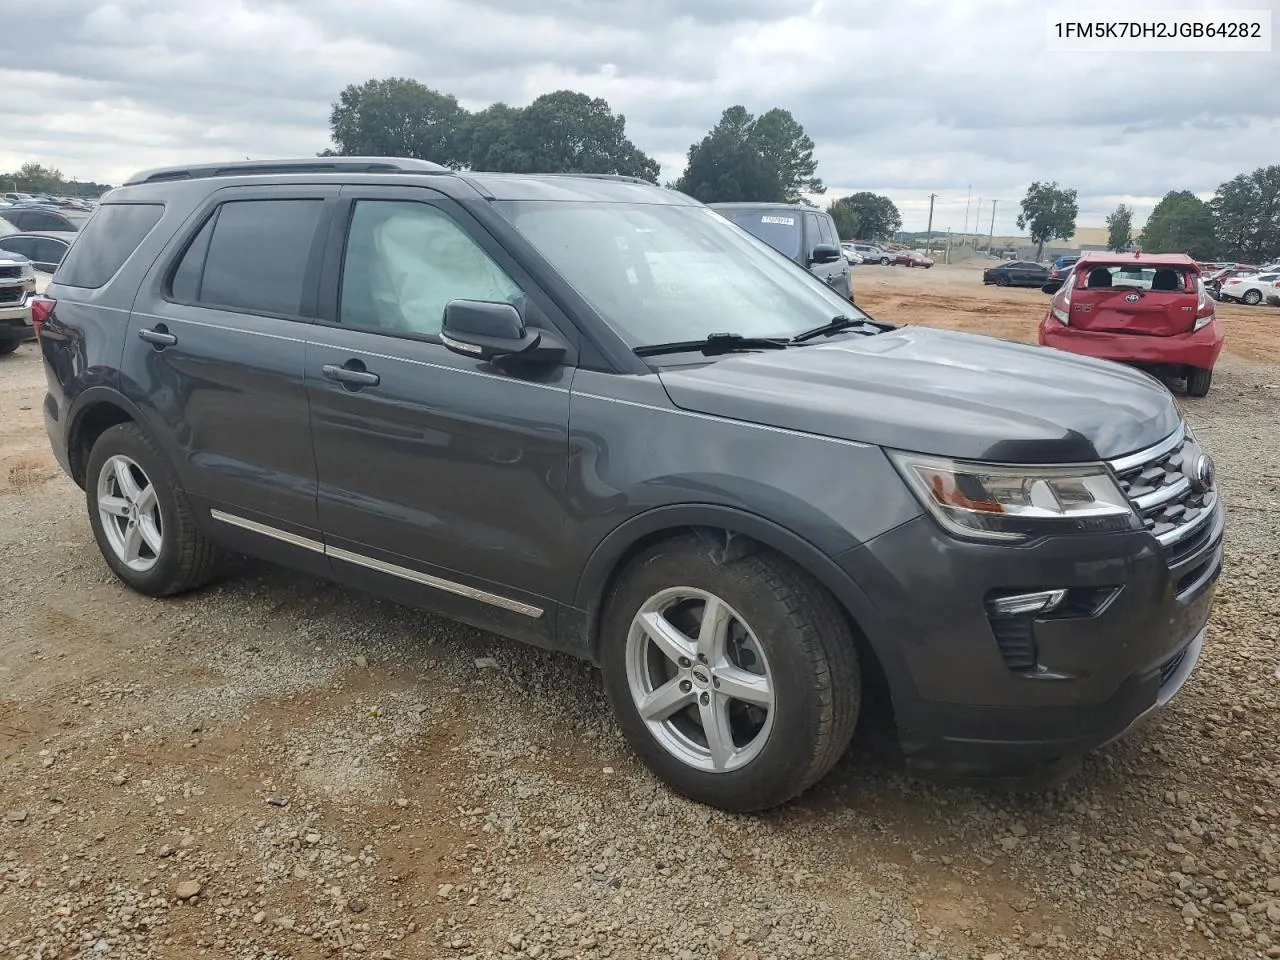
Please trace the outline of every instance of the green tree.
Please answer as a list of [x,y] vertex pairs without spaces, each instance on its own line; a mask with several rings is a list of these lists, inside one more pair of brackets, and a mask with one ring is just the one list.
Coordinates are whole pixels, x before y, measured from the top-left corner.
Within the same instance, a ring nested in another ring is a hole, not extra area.
[[[472,139],[484,149],[479,159],[483,168],[516,172],[620,174],[657,182],[659,164],[641,151],[625,135],[625,116],[613,113],[607,101],[574,91],[562,90],[540,96],[527,106],[517,111],[502,104],[483,112],[491,115],[472,131]],[[477,160],[476,149],[473,144],[471,160]]]
[[466,112],[452,95],[436,92],[411,78],[372,79],[346,87],[332,106],[330,124],[334,147],[331,155],[412,157],[431,161],[455,168],[462,166]]
[[1104,220],[1108,229],[1108,249],[1114,252],[1122,252],[1128,249],[1132,242],[1132,210],[1122,203]]
[[469,169],[477,171],[500,171],[511,172],[531,169],[532,158],[519,146],[517,124],[521,113],[520,109],[498,102],[470,116],[466,126],[465,143],[465,164]]
[[1225,258],[1249,263],[1262,264],[1280,254],[1280,165],[1259,168],[1249,174],[1241,174],[1220,185],[1210,204],[1214,219],[1219,254]]
[[87,181],[68,180],[61,171],[30,160],[22,165],[16,172],[0,173],[0,190],[16,192],[64,196],[96,197],[110,189],[110,185]]
[[1189,191],[1169,191],[1153,209],[1141,234],[1142,251],[1149,253],[1185,253],[1200,261],[1215,256],[1217,245],[1213,212],[1209,205]]
[[1066,239],[1074,234],[1078,211],[1076,189],[1061,189],[1056,182],[1045,183],[1033,182],[1021,202],[1021,211],[1017,218],[1018,229],[1028,229],[1032,240],[1037,243],[1037,260],[1042,255],[1045,242],[1053,238]]
[[889,240],[902,226],[902,218],[895,204],[887,197],[868,192],[859,192],[833,201],[827,208],[835,222],[840,236],[846,239]]
[[677,188],[704,202],[752,201],[759,202],[799,202],[804,193],[822,193],[826,189],[816,174],[816,162],[813,157],[814,144],[788,110],[774,109],[756,118],[739,104],[725,110],[716,126],[700,141],[689,148],[686,170],[677,183]]

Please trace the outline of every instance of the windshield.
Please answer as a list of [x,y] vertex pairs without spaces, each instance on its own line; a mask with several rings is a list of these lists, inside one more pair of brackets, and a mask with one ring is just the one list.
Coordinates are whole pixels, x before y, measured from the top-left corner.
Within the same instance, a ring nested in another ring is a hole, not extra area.
[[517,229],[632,347],[702,339],[713,333],[734,333],[749,337],[789,337],[829,322],[834,316],[865,317],[853,305],[802,268],[779,257],[763,243],[740,230],[716,212],[701,206],[583,202],[501,201],[495,205]]

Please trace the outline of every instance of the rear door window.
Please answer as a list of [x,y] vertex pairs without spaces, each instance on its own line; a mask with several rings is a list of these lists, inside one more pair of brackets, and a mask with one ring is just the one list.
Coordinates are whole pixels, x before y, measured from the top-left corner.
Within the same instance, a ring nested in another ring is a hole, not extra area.
[[28,237],[7,237],[0,241],[0,250],[34,259],[34,253],[35,239]]
[[81,232],[56,273],[55,280],[60,284],[85,288],[102,287],[124,264],[159,221],[164,209],[162,204],[103,203]]
[[829,216],[821,215],[817,217],[820,234],[820,239],[822,243],[838,247],[839,245],[839,239],[832,220]]
[[721,211],[731,220],[786,256],[793,259],[797,258],[801,251],[801,241],[802,225],[794,212],[785,210],[778,212],[757,210]]
[[171,279],[170,294],[176,300],[217,308],[290,316],[300,314],[306,270],[325,200],[317,199],[234,200],[223,203],[186,249]]

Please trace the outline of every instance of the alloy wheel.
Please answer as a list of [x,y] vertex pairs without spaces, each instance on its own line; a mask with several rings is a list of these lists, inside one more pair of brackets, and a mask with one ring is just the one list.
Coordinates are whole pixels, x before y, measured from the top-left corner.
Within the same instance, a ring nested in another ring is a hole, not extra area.
[[674,587],[660,591],[644,602],[633,618],[626,646],[626,674],[634,705],[654,738],[673,756],[691,767],[717,774],[736,770],[751,762],[762,750],[773,727],[775,689],[771,670],[760,643],[742,616],[722,599],[706,591],[690,587]]
[[116,454],[105,461],[99,473],[97,485],[97,503],[101,525],[110,548],[124,565],[134,572],[145,573],[153,568],[160,558],[163,540],[163,522],[154,485],[136,462],[125,455]]

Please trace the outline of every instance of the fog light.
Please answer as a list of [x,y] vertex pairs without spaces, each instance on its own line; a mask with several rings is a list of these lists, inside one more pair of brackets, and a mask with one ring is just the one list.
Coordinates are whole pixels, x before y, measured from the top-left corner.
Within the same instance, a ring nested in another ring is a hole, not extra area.
[[1010,617],[1031,615],[1049,612],[1060,606],[1064,601],[1068,593],[1067,589],[1056,589],[992,598],[987,600],[987,610],[992,617]]

